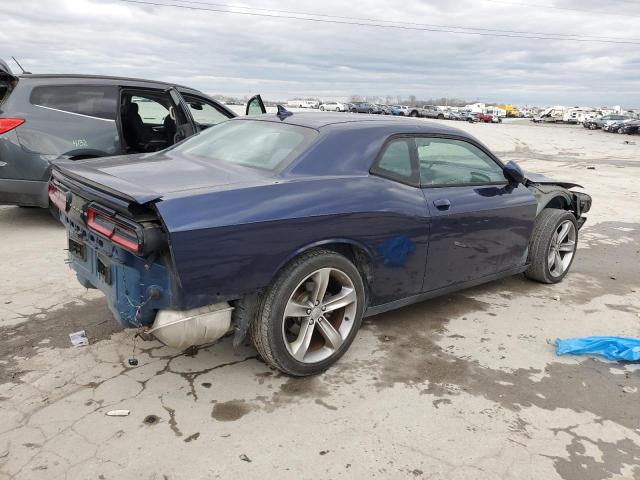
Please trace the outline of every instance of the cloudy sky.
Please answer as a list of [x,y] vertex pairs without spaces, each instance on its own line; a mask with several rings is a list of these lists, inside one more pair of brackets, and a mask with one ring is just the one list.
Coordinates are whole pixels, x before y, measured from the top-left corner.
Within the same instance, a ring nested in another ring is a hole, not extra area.
[[[26,69],[39,73],[84,73],[135,76],[185,84],[207,92],[240,96],[262,93],[267,99],[280,100],[302,96],[340,99],[354,94],[427,98],[450,97],[521,104],[615,105],[640,108],[640,0],[393,0],[326,0],[319,2],[300,0],[200,0],[143,0],[146,4],[109,0],[7,0],[0,2],[0,58],[17,57]],[[160,4],[183,5],[190,9]]]

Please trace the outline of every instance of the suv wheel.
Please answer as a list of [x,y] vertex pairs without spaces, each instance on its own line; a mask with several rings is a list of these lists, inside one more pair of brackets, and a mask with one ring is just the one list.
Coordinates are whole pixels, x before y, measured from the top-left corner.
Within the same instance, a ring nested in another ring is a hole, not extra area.
[[578,230],[575,216],[570,212],[557,209],[544,209],[536,219],[529,246],[529,259],[530,265],[525,274],[528,278],[544,283],[558,283],[566,276],[574,259],[578,240]]
[[346,351],[354,339],[360,326],[365,304],[365,297],[363,281],[356,267],[345,257],[329,250],[317,249],[302,255],[285,267],[265,293],[256,319],[251,326],[250,333],[253,344],[265,362],[287,374],[295,376],[307,376],[323,372],[338,360]]

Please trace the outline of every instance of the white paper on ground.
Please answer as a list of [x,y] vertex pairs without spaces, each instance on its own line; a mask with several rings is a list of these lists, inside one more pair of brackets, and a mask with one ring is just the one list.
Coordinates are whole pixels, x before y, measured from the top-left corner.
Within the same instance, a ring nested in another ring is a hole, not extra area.
[[85,331],[81,329],[81,331],[70,333],[69,336],[71,342],[74,347],[81,346],[85,346],[89,345],[89,341]]

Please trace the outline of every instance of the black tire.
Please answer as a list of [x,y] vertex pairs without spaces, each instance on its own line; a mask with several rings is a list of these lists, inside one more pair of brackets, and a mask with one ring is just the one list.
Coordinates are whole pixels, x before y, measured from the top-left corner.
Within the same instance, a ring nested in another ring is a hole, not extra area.
[[412,111],[411,111],[409,116],[412,117],[418,117],[418,112],[414,110]]
[[[559,283],[567,274],[575,257],[575,253],[578,242],[578,229],[575,217],[572,213],[564,210],[548,208],[538,214],[530,240],[528,256],[529,266],[525,272],[525,276],[530,279],[543,283],[550,284]],[[571,221],[575,230],[575,243],[572,256],[569,263],[562,274],[557,276],[552,275],[549,266],[548,258],[551,246],[552,238],[559,226],[567,220]]]
[[444,119],[444,115],[443,114],[439,114],[437,117],[437,119],[443,120]]
[[[335,363],[346,351],[354,339],[360,326],[365,305],[365,293],[362,279],[357,269],[347,258],[332,251],[324,249],[315,249],[303,254],[288,264],[279,274],[263,295],[256,319],[252,323],[250,329],[250,337],[261,358],[268,364],[289,375],[296,376],[307,376],[321,373]],[[315,363],[304,363],[295,359],[287,349],[283,335],[284,310],[290,297],[301,282],[316,270],[329,267],[339,269],[349,277],[355,287],[357,298],[357,307],[353,325],[347,337],[336,351],[326,359]]]

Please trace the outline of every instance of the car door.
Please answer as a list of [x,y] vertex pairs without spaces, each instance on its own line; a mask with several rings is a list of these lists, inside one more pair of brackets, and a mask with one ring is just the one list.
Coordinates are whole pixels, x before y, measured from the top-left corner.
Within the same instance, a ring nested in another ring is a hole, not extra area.
[[248,116],[253,115],[258,115],[266,113],[266,109],[263,101],[260,95],[255,95],[247,102],[245,114]]
[[175,88],[171,87],[165,91],[170,95],[173,104],[172,109],[173,110],[172,117],[175,123],[176,132],[175,135],[175,141],[176,143],[198,132],[199,130],[198,126],[191,115],[190,110],[186,102],[180,93]]
[[419,163],[421,188],[427,202],[431,217],[431,231],[423,291],[429,291],[455,284],[466,282],[521,266],[526,262],[526,254],[537,208],[537,201],[525,186],[508,183],[504,176],[502,165],[482,147],[462,138],[425,137],[415,137],[416,153]]

